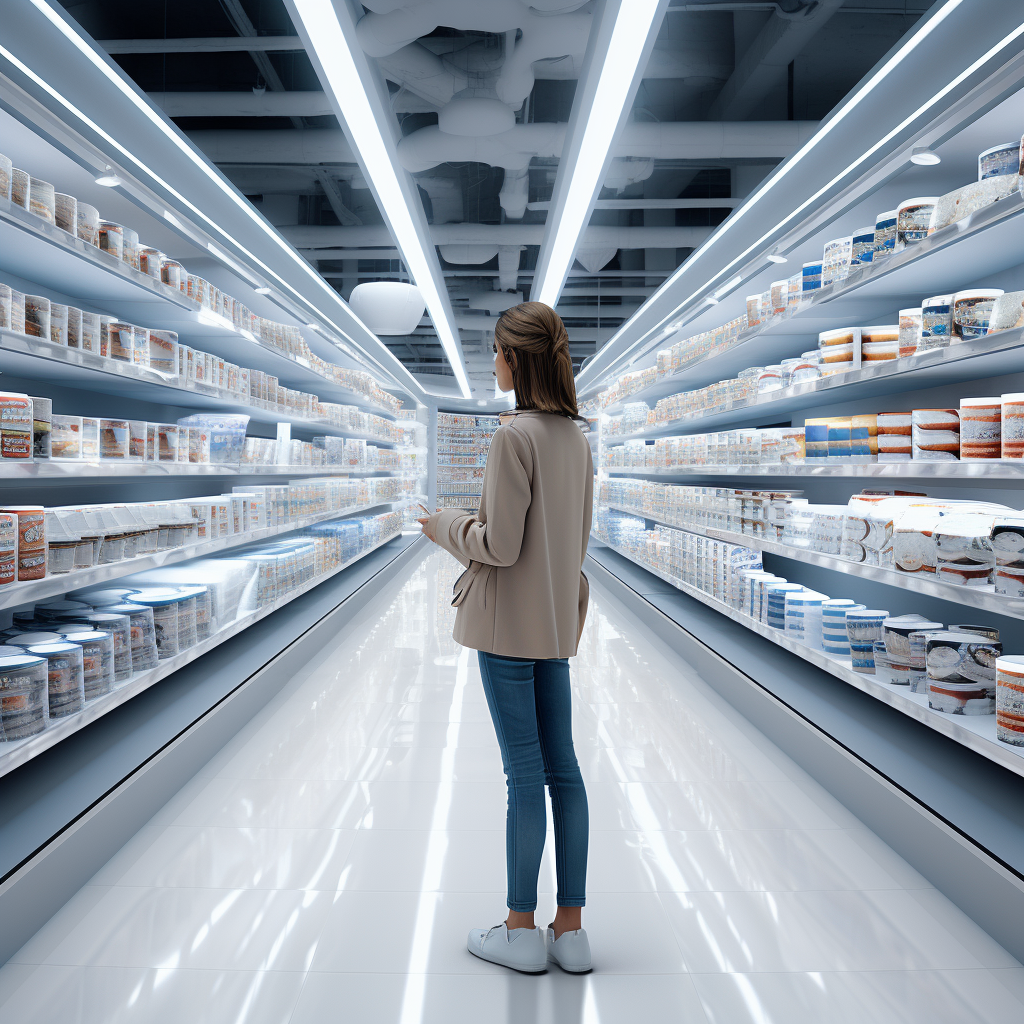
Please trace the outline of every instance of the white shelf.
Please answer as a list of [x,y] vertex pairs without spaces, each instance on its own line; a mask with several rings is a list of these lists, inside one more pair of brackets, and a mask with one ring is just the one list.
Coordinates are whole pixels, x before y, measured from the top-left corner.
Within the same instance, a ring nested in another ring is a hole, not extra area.
[[15,582],[0,589],[0,609],[25,605],[74,590],[105,583],[131,574],[217,553],[258,542],[329,520],[349,517],[357,513],[404,502],[403,497],[340,509],[294,520],[288,523],[140,556],[59,575],[47,576],[40,580]]
[[[862,365],[861,369],[798,384],[759,396],[752,401],[736,403],[724,409],[674,420],[626,435],[604,435],[605,444],[615,444],[636,439],[649,439],[686,433],[700,433],[730,424],[777,418],[781,414],[819,406],[828,402],[872,398],[951,383],[1024,371],[1024,329],[1017,328],[994,333],[972,341],[903,358]],[[662,398],[685,389],[673,386]]]
[[995,715],[977,716],[957,716],[935,711],[928,707],[926,695],[910,693],[908,688],[880,682],[874,676],[854,671],[850,659],[835,657],[800,643],[723,602],[643,562],[636,561],[630,554],[598,537],[608,547],[684,593],[838,678],[1019,775],[1024,776],[1024,749],[1000,742],[996,737]]
[[64,482],[88,478],[169,477],[235,477],[268,476],[350,477],[404,476],[403,470],[357,470],[336,466],[226,465],[178,463],[69,460],[54,460],[26,463],[13,460],[0,460],[0,479],[15,482],[51,481]]
[[850,575],[977,609],[1013,618],[1024,619],[1024,600],[997,594],[992,586],[972,587],[944,582],[926,575],[905,574],[893,569],[859,563],[836,556],[793,547],[777,541],[746,534],[710,528],[703,530],[662,517],[637,511],[622,505],[601,502],[610,508],[692,534],[708,537]]
[[259,341],[254,335],[236,329],[229,321],[209,311],[183,293],[136,270],[111,255],[7,201],[0,198],[0,269],[37,283],[42,291],[51,290],[74,297],[91,307],[105,307],[110,312],[147,327],[171,329],[179,333],[182,342],[276,376],[286,385],[316,393],[322,399],[356,406],[394,420],[396,414],[369,400],[365,395],[342,388],[318,374],[308,364]]
[[1024,461],[1012,460],[990,460],[979,462],[930,462],[912,461],[902,463],[844,464],[838,463],[819,465],[807,462],[763,465],[748,464],[677,467],[657,469],[598,467],[610,475],[644,478],[679,479],[705,476],[722,477],[751,477],[760,476],[772,478],[855,477],[914,479],[940,479],[949,483],[978,481],[982,479],[997,480],[1024,480]]
[[254,421],[275,424],[280,422],[313,431],[324,431],[336,436],[365,440],[376,445],[395,447],[401,442],[382,439],[374,435],[346,430],[327,420],[302,417],[265,402],[247,403],[211,387],[197,385],[193,388],[180,387],[150,369],[107,359],[97,354],[55,344],[49,341],[0,329],[0,369],[9,374],[122,397],[127,396],[168,405],[249,415]]
[[234,636],[341,572],[398,536],[399,532],[372,546],[330,572],[320,576],[263,608],[238,617],[205,640],[174,657],[160,661],[155,668],[138,673],[118,685],[110,692],[88,703],[81,712],[54,720],[41,732],[21,740],[0,743],[0,776],[7,774],[118,707]]
[[744,331],[729,349],[694,358],[676,372],[602,410],[605,414],[619,411],[626,402],[645,401],[651,402],[681,390],[688,390],[731,377],[748,366],[773,364],[811,346],[805,341],[823,330],[876,323],[878,316],[891,315],[902,306],[917,305],[927,296],[953,291],[1021,262],[1020,236],[1024,217],[1024,200],[1018,192],[952,224],[883,261],[855,269],[842,285],[819,289],[803,308],[768,325]]

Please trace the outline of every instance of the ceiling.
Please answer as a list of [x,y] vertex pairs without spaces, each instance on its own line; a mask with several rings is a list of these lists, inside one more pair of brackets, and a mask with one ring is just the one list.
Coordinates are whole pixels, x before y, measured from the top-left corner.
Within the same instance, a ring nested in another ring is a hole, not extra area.
[[[710,2],[671,0],[597,202],[556,308],[567,325],[575,366],[594,354],[777,163],[789,155],[928,8],[922,0],[801,0]],[[416,182],[449,296],[474,397],[493,395],[490,348],[495,318],[507,306],[528,298],[597,0],[375,0],[363,7],[356,40],[386,79],[391,111],[399,126],[398,159]],[[392,238],[282,0],[67,0],[64,7],[346,299],[357,284],[380,280],[409,280]],[[426,315],[412,335],[383,337],[396,356],[428,387],[453,388],[452,368]]]

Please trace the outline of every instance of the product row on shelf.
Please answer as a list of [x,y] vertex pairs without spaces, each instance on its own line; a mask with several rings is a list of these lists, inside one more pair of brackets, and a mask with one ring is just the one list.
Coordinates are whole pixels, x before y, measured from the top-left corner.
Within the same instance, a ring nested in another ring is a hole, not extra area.
[[[172,552],[189,558],[188,549],[218,541],[227,546],[245,542],[254,532],[283,528],[303,520],[395,501],[404,495],[403,480],[386,477],[308,479],[281,484],[236,487],[229,493],[173,501],[112,503],[47,508],[41,505],[5,505],[0,508],[0,597],[8,607],[24,593],[28,601],[40,581],[113,566],[112,576],[131,571],[131,560]],[[75,585],[72,577],[64,589]]]
[[238,630],[231,628],[306,589],[402,532],[402,512],[395,511],[372,516],[331,520],[312,525],[265,546],[245,548],[217,558],[199,558],[174,567],[151,570],[119,580],[118,587],[91,587],[16,610],[10,627],[0,633],[0,756],[12,744],[64,723],[124,688],[158,680],[162,663],[169,665],[198,645],[212,646]]
[[[238,366],[219,357],[178,344],[174,332],[161,332],[167,336],[168,357],[160,362],[123,357],[125,350],[119,345],[116,349],[107,344],[95,350],[69,342],[67,348],[93,352],[115,372],[118,366],[136,366],[152,371],[169,384],[182,390],[222,398],[229,402],[260,408],[371,436],[385,442],[396,443],[401,435],[393,420],[349,405],[320,401],[317,395],[281,386],[277,378],[258,370]],[[143,351],[150,351],[157,332],[127,328],[143,334],[145,339]],[[10,329],[4,318],[4,293],[7,286],[0,283],[0,328]],[[112,330],[109,337],[124,337],[124,329],[119,333]],[[125,329],[125,325],[111,324],[111,328]],[[60,346],[59,340],[43,338]]]
[[[794,386],[838,375],[852,375],[864,368],[892,362],[910,367],[926,353],[959,345],[1024,323],[1024,291],[1004,293],[997,289],[975,289],[969,292],[933,297],[919,310],[901,310],[899,325],[830,330],[819,334],[819,348],[773,365],[749,367],[736,377],[661,398],[652,409],[642,402],[626,403],[620,415],[604,417],[603,432],[606,437],[626,436],[662,428],[758,402],[770,401],[771,396]],[[971,296],[971,312],[957,322],[952,311],[967,305],[964,295]],[[1005,300],[1010,313],[1002,323],[991,314]],[[976,299],[981,294],[989,296],[982,302]]]
[[[10,159],[0,153],[0,198],[21,208],[187,298],[220,323],[299,362],[333,384],[359,394],[394,416],[402,403],[384,390],[370,374],[329,363],[314,353],[302,337],[300,329],[261,317],[205,279],[188,273],[181,264],[142,242],[132,228],[102,219],[98,210],[70,195],[56,192],[53,185],[13,166]],[[43,296],[26,295],[8,286],[0,286],[0,327],[95,352],[110,358],[145,365],[175,376],[181,371],[174,353],[178,338],[174,332],[141,328],[110,317],[57,303]]]
[[643,481],[610,479],[600,481],[598,502],[689,531],[739,534],[785,546],[797,557],[800,552],[813,552],[884,569],[916,579],[932,579],[1014,600],[1024,599],[1024,512],[991,502],[934,498],[910,492],[870,491],[853,495],[845,505],[811,503],[797,492],[667,485]]
[[[907,249],[936,231],[966,218],[983,208],[1020,192],[1021,143],[1010,143],[991,148],[979,156],[979,180],[941,197],[919,197],[905,200],[897,209],[879,213],[874,224],[825,244],[822,259],[805,263],[799,273],[772,284],[765,292],[748,297],[746,313],[718,327],[678,341],[658,352],[654,366],[622,375],[613,386],[599,393],[591,409],[611,406],[698,361],[732,348],[751,332],[760,332],[807,308],[816,298],[827,296],[871,271],[879,272],[891,256]],[[1024,324],[1024,292],[1005,293],[999,288],[982,288],[924,298],[920,307],[900,311],[900,324],[823,333],[818,350],[795,357],[785,369],[791,374],[799,361],[799,379],[812,379],[839,364],[898,358]],[[757,379],[766,367],[751,367],[740,379],[755,378],[751,384],[736,384],[741,392],[751,385],[757,391]],[[782,366],[771,366],[765,384],[783,376]],[[681,400],[684,408],[669,418],[679,418],[697,398]]]
[[[72,416],[52,413],[52,400],[36,396],[0,391],[0,468],[12,464],[57,461],[142,462],[181,463],[196,465],[217,465],[342,466],[355,469],[399,469],[403,458],[399,450],[378,448],[361,439],[332,436],[315,437],[312,443],[289,438],[280,440],[246,436],[249,415],[205,413],[180,418],[174,424],[117,418]],[[368,414],[353,409],[361,418]]]
[[830,465],[888,463],[1020,463],[1024,456],[1024,393],[1011,393],[998,396],[960,399],[960,409],[926,409],[808,418],[802,426],[775,428],[740,428],[726,431],[659,437],[652,444],[638,438],[602,448],[601,465],[605,469],[668,470],[707,466],[767,466],[777,464]]
[[942,624],[916,612],[892,617],[886,609],[870,609],[850,598],[835,598],[765,571],[757,550],[672,528],[645,529],[644,520],[599,507],[593,532],[599,539],[680,586],[705,594],[743,623],[756,622],[812,651],[820,651],[839,666],[849,667],[884,684],[924,696],[931,711],[954,716],[995,716],[995,736],[999,743],[1024,747],[1024,656],[1004,657],[998,628],[982,624]]
[[499,424],[499,417],[438,412],[437,417],[436,444],[437,472],[436,487],[438,508],[461,508],[471,511],[477,510],[482,492],[483,470],[491,440]]

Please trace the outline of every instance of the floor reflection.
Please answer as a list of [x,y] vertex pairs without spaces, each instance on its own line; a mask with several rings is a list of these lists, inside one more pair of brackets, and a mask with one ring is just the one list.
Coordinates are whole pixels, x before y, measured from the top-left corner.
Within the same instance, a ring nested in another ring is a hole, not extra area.
[[[591,804],[592,830],[586,919],[596,957],[593,975],[521,977],[469,956],[464,945],[467,929],[498,922],[504,915],[504,779],[473,653],[452,642],[451,587],[462,569],[447,553],[428,553],[393,591],[367,602],[354,619],[0,971],[0,1021],[307,1024],[337,1019],[393,1023],[476,1020],[609,1024],[637,1020],[730,1024],[954,1024],[1019,1020],[1024,1006],[1024,970],[752,727],[597,587],[578,658],[573,661],[574,733]],[[548,851],[542,868],[540,915],[552,913],[555,870]]]

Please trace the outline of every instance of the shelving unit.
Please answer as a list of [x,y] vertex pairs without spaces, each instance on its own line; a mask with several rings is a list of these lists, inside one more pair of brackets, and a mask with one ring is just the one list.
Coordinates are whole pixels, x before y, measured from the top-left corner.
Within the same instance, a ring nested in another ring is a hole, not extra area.
[[135,573],[223,552],[297,531],[320,522],[350,517],[359,513],[398,503],[396,500],[358,505],[293,520],[287,523],[175,548],[58,575],[49,575],[40,580],[15,582],[0,589],[0,609],[17,607],[50,598],[66,592],[109,582]]
[[[437,461],[436,495],[439,507],[456,507],[474,511],[479,508],[484,468],[491,439],[499,424],[498,416],[473,416],[438,412],[435,450]],[[473,459],[470,464],[459,464],[442,460],[455,455]],[[466,489],[459,489],[458,484],[464,485]]]
[[89,460],[53,460],[19,464],[13,460],[0,461],[0,480],[44,482],[66,482],[84,478],[179,477],[204,477],[209,478],[265,476],[285,477],[308,476],[370,477],[382,475],[401,476],[401,471],[352,469],[344,466],[303,466],[243,464],[235,465],[147,462],[97,462]]
[[[818,406],[832,401],[843,402],[895,395],[911,388],[918,389],[1024,371],[1024,327],[991,334],[972,341],[903,358],[862,365],[860,369],[798,384],[761,395],[751,401],[671,421],[629,434],[605,434],[605,443],[616,444],[635,439],[651,439],[662,436],[711,430],[725,424],[742,425],[758,420],[777,419],[780,415]],[[682,389],[674,387],[660,397],[666,397]],[[640,396],[628,401],[644,401]],[[611,406],[605,413],[617,411]]]
[[394,534],[368,548],[330,572],[317,577],[283,597],[256,610],[237,617],[207,638],[176,656],[160,661],[155,668],[135,674],[104,695],[88,703],[81,712],[54,721],[43,731],[21,740],[0,743],[0,778],[82,729],[170,675],[196,660],[225,641],[267,617],[367,556],[399,535]]
[[[12,375],[105,394],[124,395],[126,388],[130,388],[132,396],[149,401],[201,410],[248,414],[257,423],[288,423],[299,428],[328,431],[334,435],[367,440],[375,444],[393,446],[398,443],[372,434],[350,431],[327,420],[303,417],[265,403],[244,402],[239,395],[220,391],[205,384],[186,388],[148,368],[113,361],[94,353],[58,345],[49,341],[0,329],[0,370]],[[358,405],[356,393],[344,392],[344,404]],[[384,417],[390,415],[375,405],[368,410]]]
[[1018,619],[1024,619],[1024,600],[997,594],[991,585],[974,587],[948,583],[925,574],[917,575],[906,574],[893,569],[856,562],[836,556],[798,548],[767,538],[709,527],[702,529],[618,504],[608,503],[606,507],[688,533],[709,537],[852,576],[859,577],[917,593],[927,595],[968,607]]
[[[663,397],[735,375],[745,367],[775,363],[787,356],[799,354],[792,344],[795,339],[816,337],[820,331],[875,322],[875,317],[931,295],[954,291],[970,279],[977,279],[1020,262],[1020,236],[1024,223],[1024,198],[1016,192],[882,261],[854,269],[843,284],[822,287],[797,311],[741,333],[731,347],[693,358],[676,373],[660,377],[656,382],[601,410],[607,414],[618,413],[627,402],[644,401],[651,403]],[[666,338],[661,347],[671,346],[673,338]]]
[[394,419],[394,414],[358,393],[344,389],[314,371],[310,364],[264,343],[250,332],[237,329],[230,321],[206,309],[180,291],[154,279],[101,250],[0,197],[0,269],[36,283],[43,290],[52,290],[71,295],[100,311],[122,316],[143,326],[175,330],[183,342],[277,376],[285,385],[314,392],[323,399],[356,406]]
[[1024,463],[1015,461],[991,460],[983,462],[960,462],[936,463],[913,461],[901,463],[847,464],[832,464],[816,465],[807,461],[781,464],[749,464],[698,466],[646,469],[622,467],[606,467],[604,471],[610,475],[671,480],[698,477],[752,477],[785,478],[848,477],[915,479],[934,479],[949,483],[977,480],[1024,480]]
[[[1024,776],[1024,749],[1000,742],[995,735],[995,716],[954,716],[934,711],[928,707],[926,695],[912,694],[904,687],[881,683],[870,675],[854,671],[850,659],[835,657],[794,641],[778,631],[694,587],[643,561],[636,561],[647,571],[681,591],[812,664],[942,734],[962,744],[1020,776]],[[599,538],[609,549],[635,561],[628,552]]]

